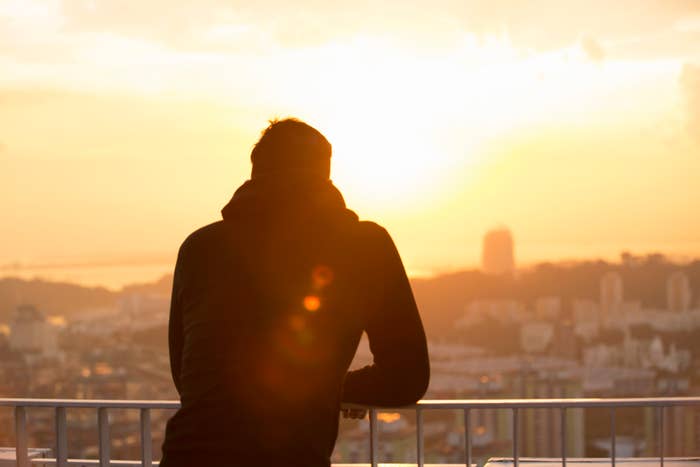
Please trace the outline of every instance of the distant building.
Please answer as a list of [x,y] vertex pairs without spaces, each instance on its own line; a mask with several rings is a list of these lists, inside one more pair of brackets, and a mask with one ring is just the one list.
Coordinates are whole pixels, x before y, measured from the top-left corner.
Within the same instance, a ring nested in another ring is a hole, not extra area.
[[[544,409],[522,410],[518,434],[521,452],[524,456],[533,457],[551,456],[562,444],[562,430],[560,414],[553,410]],[[583,396],[580,381],[563,371],[541,371],[524,371],[521,375],[522,397],[535,399],[540,398],[575,398]],[[585,451],[584,440],[585,415],[583,411],[570,411],[566,415],[566,439],[567,453],[573,457],[582,457]]]
[[600,286],[600,301],[601,323],[607,328],[611,323],[619,320],[622,309],[623,299],[623,283],[620,274],[616,272],[608,272],[601,277]]
[[666,285],[667,301],[667,307],[669,311],[685,311],[689,310],[691,302],[691,291],[688,278],[686,274],[680,271],[670,274]]
[[549,350],[550,354],[562,358],[574,360],[578,360],[578,340],[576,336],[574,323],[568,319],[564,319],[557,324],[559,325],[555,327],[555,332]]
[[535,302],[535,314],[537,319],[549,320],[553,321],[557,319],[561,313],[562,307],[561,297],[540,297]]
[[588,339],[592,339],[598,336],[600,329],[600,309],[599,304],[592,300],[578,299],[573,301],[572,306],[572,310],[574,321],[574,333],[578,336]]
[[521,347],[525,353],[541,353],[546,350],[552,341],[555,331],[554,325],[550,322],[536,321],[522,323],[520,330],[520,339]]
[[49,356],[54,354],[58,351],[57,338],[57,333],[55,327],[47,320],[46,316],[33,305],[20,305],[15,312],[10,327],[9,345],[12,350],[24,353],[33,353],[38,355]]
[[508,229],[502,228],[488,231],[483,239],[482,258],[482,271],[488,274],[509,274],[513,272],[515,268],[514,249],[512,235]]
[[497,321],[502,324],[506,324],[521,323],[530,317],[522,303],[515,300],[501,299],[495,299],[493,300],[476,300],[469,303],[465,307],[463,316],[455,322],[456,328],[465,328],[489,319]]

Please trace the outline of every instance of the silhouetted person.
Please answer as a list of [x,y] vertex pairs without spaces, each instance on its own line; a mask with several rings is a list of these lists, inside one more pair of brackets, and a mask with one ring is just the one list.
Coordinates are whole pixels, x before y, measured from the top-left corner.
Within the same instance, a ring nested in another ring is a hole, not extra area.
[[[252,178],[240,187],[222,211],[223,220],[195,231],[182,244],[175,269],[169,330],[170,357],[173,378],[183,406],[167,424],[162,466],[279,466],[328,467],[336,439],[341,401],[384,406],[408,405],[423,396],[429,381],[429,366],[425,335],[403,264],[387,231],[375,223],[359,221],[357,215],[345,207],[344,199],[329,179],[331,146],[321,133],[298,120],[273,121],[252,150]],[[347,371],[364,330],[368,336],[375,363],[356,371]]]

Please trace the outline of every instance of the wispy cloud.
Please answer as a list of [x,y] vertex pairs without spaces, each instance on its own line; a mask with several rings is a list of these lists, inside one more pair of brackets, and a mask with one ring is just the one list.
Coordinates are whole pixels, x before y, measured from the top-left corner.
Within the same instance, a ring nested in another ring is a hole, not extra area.
[[688,63],[683,68],[680,77],[680,84],[686,101],[687,125],[690,135],[700,142],[700,64],[692,64]]
[[379,35],[385,37],[397,37],[423,47],[438,47],[451,44],[465,34],[507,34],[517,47],[545,50],[575,44],[579,37],[595,37],[601,40],[627,41],[634,38],[655,37],[667,32],[682,34],[689,28],[677,26],[692,24],[700,17],[700,2],[689,0],[654,1],[622,0],[611,2],[604,0],[536,0],[528,2],[517,0],[437,0],[430,2],[406,2],[402,0],[379,2],[360,0],[342,8],[336,2],[323,2],[315,0],[254,2],[235,0],[185,0],[174,2],[163,0],[121,0],[42,2],[35,0],[8,0],[0,9],[0,42],[9,49],[21,43],[23,55],[34,52],[47,59],[56,55],[49,50],[85,47],[88,38],[95,34],[118,36],[158,43],[179,50],[200,51],[227,50],[237,53],[262,47],[307,47],[360,35]]
[[581,46],[587,57],[592,61],[596,63],[600,63],[604,61],[606,55],[604,49],[598,41],[591,37],[584,37],[581,42]]

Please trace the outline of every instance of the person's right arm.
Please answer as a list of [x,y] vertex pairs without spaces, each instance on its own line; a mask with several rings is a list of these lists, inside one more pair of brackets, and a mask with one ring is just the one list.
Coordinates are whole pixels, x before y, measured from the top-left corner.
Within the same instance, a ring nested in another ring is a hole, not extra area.
[[377,300],[373,300],[377,307],[369,311],[365,330],[369,338],[370,348],[374,358],[373,364],[358,370],[346,373],[342,402],[381,406],[400,406],[414,403],[424,395],[428,385],[430,372],[426,338],[411,287],[396,247],[386,230],[381,229],[376,242],[376,265],[378,272]]

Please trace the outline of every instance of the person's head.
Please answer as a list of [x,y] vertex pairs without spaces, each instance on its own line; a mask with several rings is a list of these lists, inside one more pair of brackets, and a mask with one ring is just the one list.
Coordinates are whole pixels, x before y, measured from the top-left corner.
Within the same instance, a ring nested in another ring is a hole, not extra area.
[[251,153],[252,171],[251,178],[266,176],[292,177],[301,175],[328,179],[330,175],[330,162],[332,150],[331,144],[327,140],[318,130],[299,120],[291,118],[280,120],[272,120],[255,145]]

